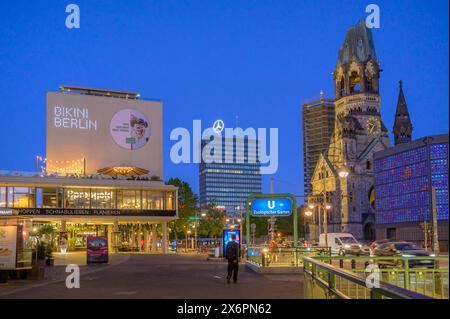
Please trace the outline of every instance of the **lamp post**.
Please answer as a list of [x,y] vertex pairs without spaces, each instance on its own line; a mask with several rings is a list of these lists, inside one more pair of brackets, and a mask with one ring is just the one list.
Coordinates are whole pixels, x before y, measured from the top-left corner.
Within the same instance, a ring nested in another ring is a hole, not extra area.
[[[306,217],[310,218],[313,214],[313,212],[309,210],[305,212],[305,217]],[[306,240],[307,227],[306,218],[304,224],[304,230],[305,238]]]
[[[187,249],[188,246],[188,242],[187,244],[188,240],[188,233],[190,235],[191,234],[191,230],[189,230],[187,231],[186,240],[186,251],[188,248]],[[190,239],[190,236],[189,237]]]

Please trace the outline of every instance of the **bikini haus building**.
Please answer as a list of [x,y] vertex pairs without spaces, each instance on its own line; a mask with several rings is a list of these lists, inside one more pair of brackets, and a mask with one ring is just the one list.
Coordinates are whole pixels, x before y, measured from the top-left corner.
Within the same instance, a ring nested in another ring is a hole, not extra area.
[[[162,146],[162,102],[155,100],[141,100],[139,93],[65,86],[61,86],[59,92],[47,92],[46,155],[36,155],[36,172],[0,171],[0,227],[17,226],[18,241],[26,239],[21,237],[43,225],[52,225],[55,231],[55,249],[73,251],[86,249],[86,237],[91,236],[107,236],[110,251],[155,251],[168,253],[168,222],[177,218],[177,188],[163,183]],[[26,224],[27,232],[23,229]]]

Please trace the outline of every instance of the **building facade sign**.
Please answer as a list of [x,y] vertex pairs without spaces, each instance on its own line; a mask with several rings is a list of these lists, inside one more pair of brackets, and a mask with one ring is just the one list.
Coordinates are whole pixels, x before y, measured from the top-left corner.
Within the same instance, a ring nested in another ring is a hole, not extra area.
[[14,213],[17,215],[28,216],[38,215],[51,216],[59,216],[63,215],[68,216],[135,216],[152,217],[150,216],[159,217],[172,217],[176,216],[176,210],[140,210],[124,209],[126,210],[118,209],[87,209],[47,208],[20,208],[18,209],[14,209]]

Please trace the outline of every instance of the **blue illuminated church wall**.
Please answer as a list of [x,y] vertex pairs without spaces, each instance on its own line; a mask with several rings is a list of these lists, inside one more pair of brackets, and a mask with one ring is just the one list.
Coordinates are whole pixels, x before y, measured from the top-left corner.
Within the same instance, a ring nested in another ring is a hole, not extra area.
[[374,166],[375,172],[374,181],[376,193],[376,224],[383,224],[405,222],[417,222],[431,219],[430,197],[431,193],[430,184],[436,188],[436,203],[438,220],[448,220],[448,144],[435,144],[429,146],[430,155],[428,161],[427,145],[388,156],[375,160]]

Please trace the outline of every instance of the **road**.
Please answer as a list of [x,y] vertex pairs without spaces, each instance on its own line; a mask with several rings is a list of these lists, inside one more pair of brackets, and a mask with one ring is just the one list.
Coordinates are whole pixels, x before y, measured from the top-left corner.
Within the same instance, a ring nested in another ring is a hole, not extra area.
[[17,290],[10,287],[0,287],[0,298],[42,298],[46,299],[61,298],[130,298],[134,299],[149,298],[162,298],[166,299],[177,298],[187,299],[198,298],[215,299],[248,298],[252,299],[273,298],[293,298],[297,299],[303,296],[301,275],[264,275],[258,274],[246,268],[244,264],[240,265],[239,280],[237,284],[227,284],[225,280],[227,263],[206,261],[205,256],[175,255],[129,255],[125,261],[115,265],[107,266],[94,265],[82,267],[81,273],[80,288],[67,289],[62,275],[59,281],[48,280],[38,284],[26,285]]

